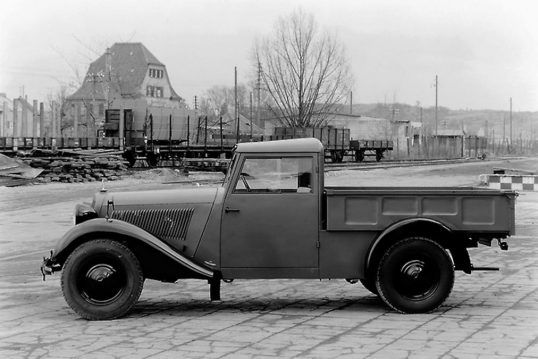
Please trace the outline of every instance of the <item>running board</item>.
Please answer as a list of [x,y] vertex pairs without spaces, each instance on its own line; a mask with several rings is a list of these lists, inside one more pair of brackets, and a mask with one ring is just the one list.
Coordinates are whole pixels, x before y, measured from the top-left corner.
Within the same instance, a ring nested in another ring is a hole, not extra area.
[[472,265],[471,266],[471,270],[474,271],[498,271],[501,269],[498,267],[476,267]]

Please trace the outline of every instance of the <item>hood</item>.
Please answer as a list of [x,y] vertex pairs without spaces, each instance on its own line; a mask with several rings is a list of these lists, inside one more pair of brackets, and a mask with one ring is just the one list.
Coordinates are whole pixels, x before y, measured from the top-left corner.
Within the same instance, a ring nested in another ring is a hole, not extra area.
[[196,204],[213,203],[218,189],[216,188],[203,188],[196,187],[192,188],[185,188],[166,190],[136,191],[128,192],[99,192],[95,194],[92,206],[101,218],[105,215],[108,203],[112,203],[115,209],[119,207],[124,208],[135,209],[140,207],[147,208],[156,208],[181,206],[191,204]]

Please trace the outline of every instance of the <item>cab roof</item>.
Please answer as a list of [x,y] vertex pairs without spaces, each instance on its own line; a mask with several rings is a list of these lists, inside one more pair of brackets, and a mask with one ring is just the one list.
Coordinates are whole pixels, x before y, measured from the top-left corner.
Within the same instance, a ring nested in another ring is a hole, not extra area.
[[312,138],[302,138],[298,139],[282,140],[273,141],[255,142],[239,143],[237,146],[236,152],[241,153],[270,153],[272,152],[277,153],[281,152],[290,153],[298,153],[305,152],[310,153],[314,152],[319,153],[323,152],[323,145],[318,139]]

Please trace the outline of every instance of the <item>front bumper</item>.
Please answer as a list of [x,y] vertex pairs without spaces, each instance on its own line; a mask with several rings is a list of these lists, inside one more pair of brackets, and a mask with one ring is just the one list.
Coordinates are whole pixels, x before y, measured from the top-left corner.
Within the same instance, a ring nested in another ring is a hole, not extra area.
[[47,275],[52,275],[54,272],[61,271],[62,267],[61,264],[57,263],[54,257],[53,252],[51,249],[50,256],[51,257],[43,257],[43,261],[41,266],[40,269],[43,279],[44,282],[45,280]]

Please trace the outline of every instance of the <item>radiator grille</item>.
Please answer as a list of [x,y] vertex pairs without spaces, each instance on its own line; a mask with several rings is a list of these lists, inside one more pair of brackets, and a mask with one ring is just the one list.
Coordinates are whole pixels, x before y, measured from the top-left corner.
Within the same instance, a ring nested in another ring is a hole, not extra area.
[[143,229],[157,237],[162,239],[185,240],[188,228],[194,212],[194,208],[181,208],[179,209],[152,209],[130,210],[117,210],[113,211],[111,218],[124,221],[132,224]]

